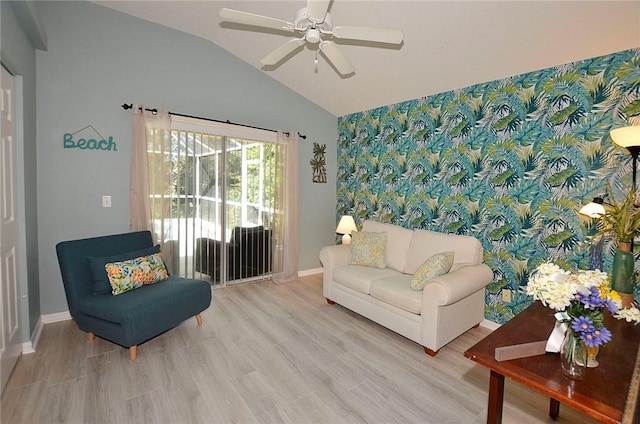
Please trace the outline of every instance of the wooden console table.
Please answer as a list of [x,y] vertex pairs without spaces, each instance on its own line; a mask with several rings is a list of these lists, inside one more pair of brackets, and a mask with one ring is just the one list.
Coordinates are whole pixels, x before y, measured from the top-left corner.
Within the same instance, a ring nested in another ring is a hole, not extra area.
[[639,362],[640,327],[622,320],[615,320],[606,312],[605,324],[612,332],[612,341],[602,347],[598,356],[599,367],[588,369],[586,378],[581,381],[573,381],[564,376],[561,370],[559,354],[546,354],[499,362],[495,360],[495,348],[545,340],[549,337],[554,325],[553,311],[539,302],[535,303],[489,335],[464,353],[466,357],[490,369],[490,378],[487,423],[501,423],[504,391],[504,378],[507,377],[544,394],[550,397],[549,415],[553,418],[558,418],[560,404],[566,404],[604,423],[618,423],[625,422],[635,422],[630,415],[636,415],[638,383],[632,376],[638,374]]

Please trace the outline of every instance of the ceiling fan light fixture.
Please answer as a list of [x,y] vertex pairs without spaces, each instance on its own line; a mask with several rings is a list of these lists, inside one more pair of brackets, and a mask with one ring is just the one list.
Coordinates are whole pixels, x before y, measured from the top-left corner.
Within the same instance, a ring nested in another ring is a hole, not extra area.
[[312,28],[308,30],[307,31],[305,37],[306,41],[310,43],[315,44],[319,43],[321,40],[320,32],[318,29]]

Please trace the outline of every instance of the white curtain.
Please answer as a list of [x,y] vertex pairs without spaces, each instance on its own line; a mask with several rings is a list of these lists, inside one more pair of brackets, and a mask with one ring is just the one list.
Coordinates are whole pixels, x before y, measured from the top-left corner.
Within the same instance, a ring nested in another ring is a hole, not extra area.
[[276,241],[274,256],[273,280],[277,283],[283,283],[293,281],[298,277],[298,137],[297,132],[291,132],[287,135],[281,131],[278,131],[277,138],[278,147],[276,153],[277,188],[276,199],[276,210],[280,212],[274,223],[274,233]]
[[[174,246],[164,246],[162,238],[153,227],[153,214],[150,194],[152,189],[155,194],[157,189],[156,184],[158,172],[162,172],[162,168],[158,168],[159,163],[149,163],[149,150],[158,152],[160,157],[166,156],[165,152],[170,152],[170,148],[165,148],[167,139],[170,143],[171,119],[168,111],[161,110],[154,112],[144,110],[144,106],[134,104],[132,116],[133,122],[133,131],[130,170],[130,231],[150,230],[155,242],[160,242],[163,254],[163,258],[171,271],[174,253],[170,251]],[[169,180],[168,175],[159,181],[164,181],[168,184]]]

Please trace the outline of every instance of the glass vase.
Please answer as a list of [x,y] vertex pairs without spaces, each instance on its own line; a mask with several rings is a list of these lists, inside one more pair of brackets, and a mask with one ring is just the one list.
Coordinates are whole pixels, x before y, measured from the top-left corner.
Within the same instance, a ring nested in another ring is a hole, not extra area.
[[571,379],[578,380],[583,380],[586,374],[588,359],[588,351],[587,347],[577,334],[570,328],[566,332],[560,349],[561,365],[562,371],[565,376]]

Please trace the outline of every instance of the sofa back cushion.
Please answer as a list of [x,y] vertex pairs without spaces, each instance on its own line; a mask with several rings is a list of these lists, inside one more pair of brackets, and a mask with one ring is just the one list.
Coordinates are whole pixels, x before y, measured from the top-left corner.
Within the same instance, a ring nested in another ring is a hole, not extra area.
[[365,220],[363,224],[362,230],[369,232],[383,232],[387,235],[386,258],[386,266],[401,272],[405,269],[408,255],[414,231],[392,224],[376,222],[376,221]]
[[437,253],[445,251],[454,251],[454,260],[451,268],[451,272],[468,265],[477,265],[482,263],[483,248],[478,239],[468,236],[440,233],[427,230],[414,230],[414,232],[405,266],[403,272],[407,274],[414,274],[421,265],[429,258]]

